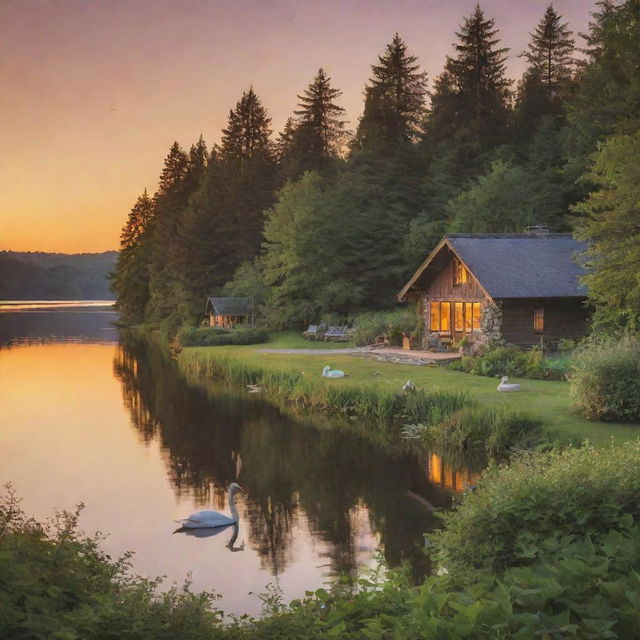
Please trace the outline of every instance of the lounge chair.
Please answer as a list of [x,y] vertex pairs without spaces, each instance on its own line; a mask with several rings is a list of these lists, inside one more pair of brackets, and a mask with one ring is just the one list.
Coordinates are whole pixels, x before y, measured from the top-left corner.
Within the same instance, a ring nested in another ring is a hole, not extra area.
[[347,341],[351,338],[348,334],[348,326],[347,325],[343,326],[338,326],[330,327],[324,335],[324,341],[331,341],[340,342]]
[[315,339],[317,336],[319,328],[318,325],[309,325],[308,329],[302,333],[303,337],[307,338],[308,339]]

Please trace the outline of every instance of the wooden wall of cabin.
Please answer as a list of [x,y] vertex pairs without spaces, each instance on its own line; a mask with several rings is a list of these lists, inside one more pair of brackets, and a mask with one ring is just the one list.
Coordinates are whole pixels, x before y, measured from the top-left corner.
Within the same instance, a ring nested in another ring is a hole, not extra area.
[[[454,285],[454,274],[455,264],[451,253],[448,260],[443,265],[439,273],[432,275],[423,297],[424,309],[423,313],[425,333],[427,337],[431,331],[430,326],[430,302],[450,302],[450,330],[435,332],[442,336],[449,336],[453,341],[458,341],[465,335],[469,335],[468,331],[455,331],[454,314],[454,302],[473,302],[484,303],[487,298],[481,287],[471,273],[467,272],[467,282]],[[472,335],[478,335],[477,329]]]
[[425,294],[434,300],[483,301],[485,297],[484,292],[472,274],[468,271],[468,282],[454,285],[454,261],[450,253],[450,258],[445,264],[440,272],[432,276],[432,281],[428,284]]
[[[573,298],[563,298],[551,299],[508,299],[502,300],[502,336],[506,342],[523,347],[529,347],[541,344],[541,336],[545,343],[555,342],[562,338],[579,338],[584,336],[588,329],[588,322],[589,314],[584,305],[583,299]],[[544,309],[544,326],[541,333],[537,333],[534,329],[534,314],[537,309]]]
[[222,315],[215,315],[211,312],[209,315],[209,327],[231,328],[238,324],[242,324],[248,321],[248,316]]

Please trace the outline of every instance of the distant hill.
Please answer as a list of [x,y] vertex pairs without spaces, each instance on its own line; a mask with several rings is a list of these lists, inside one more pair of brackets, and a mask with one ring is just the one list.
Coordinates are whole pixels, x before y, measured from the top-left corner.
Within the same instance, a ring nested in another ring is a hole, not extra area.
[[32,299],[49,300],[58,299],[62,300],[79,299],[113,299],[114,295],[109,289],[108,274],[113,270],[118,255],[115,250],[102,253],[65,254],[57,253],[0,251],[0,300],[25,300]]

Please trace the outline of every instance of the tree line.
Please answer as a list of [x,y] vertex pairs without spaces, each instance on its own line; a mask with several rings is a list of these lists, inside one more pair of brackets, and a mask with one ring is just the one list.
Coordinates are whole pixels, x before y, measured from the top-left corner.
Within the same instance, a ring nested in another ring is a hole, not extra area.
[[360,310],[391,307],[396,292],[445,232],[518,232],[539,223],[555,231],[572,231],[589,242],[590,291],[601,325],[636,327],[640,319],[639,247],[640,80],[640,0],[600,0],[580,43],[553,5],[548,6],[521,53],[527,65],[517,84],[508,78],[505,65],[508,49],[502,45],[497,23],[478,6],[464,18],[443,69],[431,82],[402,38],[396,33],[373,65],[364,90],[364,107],[354,131],[349,131],[340,91],[322,68],[298,97],[298,106],[275,139],[267,110],[251,87],[231,110],[219,143],[209,150],[201,137],[187,152],[175,141],[166,156],[156,192],[139,195],[122,230],[120,255],[111,281],[124,319],[135,322],[195,323],[202,318],[205,296],[215,294],[251,296],[272,327],[299,326],[331,313],[347,317]]

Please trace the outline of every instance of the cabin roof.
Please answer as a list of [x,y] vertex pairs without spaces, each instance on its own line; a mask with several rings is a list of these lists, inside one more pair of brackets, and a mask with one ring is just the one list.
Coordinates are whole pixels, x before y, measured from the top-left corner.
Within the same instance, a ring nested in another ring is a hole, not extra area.
[[570,234],[534,233],[517,234],[447,234],[398,295],[401,300],[416,284],[420,285],[426,278],[425,272],[436,256],[448,247],[469,270],[489,296],[493,298],[528,298],[585,297],[588,292],[580,279],[586,272],[576,261],[576,254],[585,250],[585,243],[575,240]]
[[237,297],[208,297],[205,312],[213,311],[214,315],[229,316],[239,316],[250,315],[251,311],[251,303],[249,298]]

